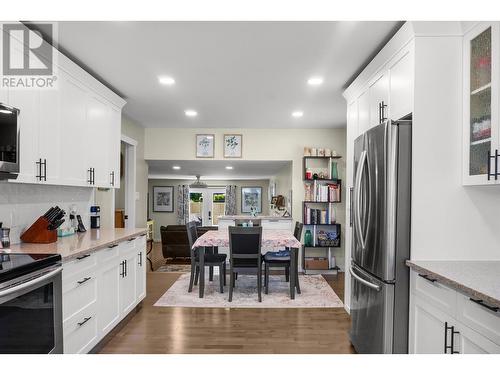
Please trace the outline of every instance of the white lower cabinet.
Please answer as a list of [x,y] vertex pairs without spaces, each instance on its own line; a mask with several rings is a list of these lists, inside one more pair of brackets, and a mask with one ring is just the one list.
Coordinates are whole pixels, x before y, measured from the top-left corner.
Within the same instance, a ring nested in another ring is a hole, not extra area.
[[413,354],[478,354],[483,353],[500,354],[500,338],[498,334],[500,326],[500,314],[490,310],[470,300],[470,298],[458,292],[441,285],[438,281],[431,281],[420,276],[412,270],[411,275],[410,315],[409,334],[409,352]]
[[131,252],[122,257],[120,264],[120,283],[119,287],[120,297],[120,309],[122,314],[125,315],[127,314],[135,307],[137,298],[136,297],[136,262],[137,256],[134,248]]
[[85,254],[81,258],[63,264],[63,327],[64,353],[87,353],[122,320],[125,316],[131,312],[146,295],[146,249],[145,236],[134,239],[120,242],[91,254]]

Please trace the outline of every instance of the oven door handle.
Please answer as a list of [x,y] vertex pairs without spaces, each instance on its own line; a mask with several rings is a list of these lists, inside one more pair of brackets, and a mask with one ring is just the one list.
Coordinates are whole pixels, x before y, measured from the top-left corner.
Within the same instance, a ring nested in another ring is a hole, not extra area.
[[43,281],[49,279],[58,274],[62,272],[62,267],[58,267],[58,269],[52,271],[41,276],[37,278],[24,283],[20,284],[8,289],[1,291],[0,292],[0,298],[7,295],[14,293],[23,289],[25,289],[34,285],[38,284]]

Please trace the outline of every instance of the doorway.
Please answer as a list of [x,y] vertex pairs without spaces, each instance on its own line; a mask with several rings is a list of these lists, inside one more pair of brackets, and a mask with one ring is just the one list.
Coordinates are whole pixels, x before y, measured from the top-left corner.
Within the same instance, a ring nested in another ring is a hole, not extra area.
[[201,226],[217,226],[219,217],[225,214],[225,187],[210,187],[206,188],[190,188],[189,221],[195,221],[199,222]]
[[120,188],[115,190],[115,195],[114,224],[115,228],[135,228],[136,210],[135,200],[136,194],[136,155],[137,141],[122,134],[121,138],[120,151]]

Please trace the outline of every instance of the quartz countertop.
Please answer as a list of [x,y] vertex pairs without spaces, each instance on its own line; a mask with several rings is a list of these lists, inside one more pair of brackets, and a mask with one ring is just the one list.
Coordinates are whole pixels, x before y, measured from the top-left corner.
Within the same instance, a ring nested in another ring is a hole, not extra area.
[[226,216],[221,216],[220,215],[219,220],[250,220],[254,219],[269,220],[292,220],[292,217],[272,216],[256,216],[256,217],[249,215],[224,215]]
[[1,252],[44,254],[60,254],[64,262],[69,261],[84,253],[94,252],[117,242],[124,241],[129,239],[146,233],[146,228],[140,228],[128,229],[124,228],[117,228],[113,229],[90,229],[83,233],[77,233],[71,236],[58,238],[57,242],[49,244],[41,244],[23,243],[11,245],[10,249],[0,249]]
[[487,304],[500,307],[500,261],[429,261],[407,260],[405,264],[418,273],[427,275],[441,283],[466,294],[471,297],[483,300]]

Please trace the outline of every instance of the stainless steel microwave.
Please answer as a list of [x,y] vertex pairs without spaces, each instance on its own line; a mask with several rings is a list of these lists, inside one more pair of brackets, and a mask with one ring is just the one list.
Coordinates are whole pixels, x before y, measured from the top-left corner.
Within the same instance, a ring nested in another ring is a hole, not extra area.
[[2,103],[0,103],[0,179],[16,179],[19,172],[19,161],[20,157],[19,152],[19,142],[20,132],[18,118],[20,110]]

